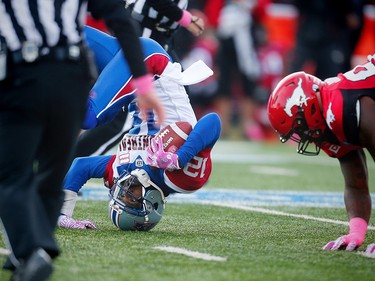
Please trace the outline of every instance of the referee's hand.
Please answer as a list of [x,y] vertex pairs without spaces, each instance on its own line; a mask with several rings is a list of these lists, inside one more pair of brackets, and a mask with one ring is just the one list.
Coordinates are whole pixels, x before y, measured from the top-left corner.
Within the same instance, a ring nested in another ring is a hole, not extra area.
[[164,109],[159,99],[154,92],[155,91],[149,91],[151,92],[146,92],[139,95],[137,95],[137,103],[140,110],[140,112],[141,118],[147,116],[147,111],[150,110],[154,110],[154,111],[157,116],[157,120],[159,124],[160,124],[164,123],[165,115]]
[[151,74],[146,74],[146,75],[132,79],[132,83],[134,88],[136,89],[137,103],[140,110],[140,118],[146,121],[147,117],[147,111],[153,110],[157,116],[157,120],[159,124],[163,123],[165,119],[165,114],[164,109],[159,99],[156,95],[152,81],[154,80]]
[[202,34],[204,30],[205,26],[204,20],[201,18],[196,16],[192,16],[191,23],[186,27],[194,36],[198,36]]

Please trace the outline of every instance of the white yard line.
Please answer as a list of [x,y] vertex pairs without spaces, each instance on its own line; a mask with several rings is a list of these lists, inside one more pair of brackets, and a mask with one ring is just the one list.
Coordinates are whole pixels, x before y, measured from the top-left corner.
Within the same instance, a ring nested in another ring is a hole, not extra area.
[[[348,222],[316,217],[307,215],[293,214],[275,210],[256,207],[247,206],[235,205],[219,202],[212,202],[207,204],[212,205],[223,207],[245,210],[249,211],[262,213],[267,214],[283,216],[291,217],[300,218],[308,220],[313,220],[322,222],[326,222],[334,224],[345,225],[349,226]],[[375,226],[368,226],[368,230],[375,230]]]
[[9,250],[4,248],[0,248],[0,255],[9,255],[10,253],[10,251]]
[[198,252],[194,251],[192,251],[182,248],[167,246],[157,246],[152,248],[167,252],[180,254],[191,257],[196,259],[200,259],[204,260],[211,261],[225,262],[228,259],[225,257],[215,256],[205,253]]

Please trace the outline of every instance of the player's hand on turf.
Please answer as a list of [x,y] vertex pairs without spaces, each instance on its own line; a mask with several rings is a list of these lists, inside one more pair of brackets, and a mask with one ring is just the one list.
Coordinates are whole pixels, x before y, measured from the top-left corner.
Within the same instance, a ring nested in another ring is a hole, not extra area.
[[78,229],[96,229],[96,226],[92,222],[88,220],[84,220],[80,221],[79,220],[75,220],[72,218],[65,215],[60,215],[59,219],[58,220],[58,226],[63,228]]
[[86,229],[96,229],[96,227],[94,223],[89,220],[80,220],[82,221],[76,220],[76,224],[77,223],[81,225],[85,226]]
[[347,234],[349,235],[342,236],[333,241],[328,242],[323,248],[323,250],[332,250],[334,251],[339,250],[343,250],[352,251],[356,249],[362,245],[364,238],[360,237],[360,235],[354,234]]
[[178,160],[178,155],[170,152],[165,152],[163,148],[163,143],[162,139],[159,135],[157,138],[153,138],[151,141],[151,145],[147,148],[147,151],[148,157],[146,161],[148,165],[155,167],[172,171],[180,168]]
[[375,254],[375,243],[371,243],[373,244],[369,244],[367,247],[365,252],[368,254]]

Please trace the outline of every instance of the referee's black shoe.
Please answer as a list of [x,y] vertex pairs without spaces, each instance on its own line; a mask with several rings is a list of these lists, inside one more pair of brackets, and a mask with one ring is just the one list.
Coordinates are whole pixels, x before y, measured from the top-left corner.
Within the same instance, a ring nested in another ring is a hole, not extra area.
[[19,265],[14,272],[10,280],[11,281],[42,281],[47,280],[50,275],[51,275],[53,271],[52,260],[51,258],[45,250],[41,248],[39,248],[32,253],[31,256]]

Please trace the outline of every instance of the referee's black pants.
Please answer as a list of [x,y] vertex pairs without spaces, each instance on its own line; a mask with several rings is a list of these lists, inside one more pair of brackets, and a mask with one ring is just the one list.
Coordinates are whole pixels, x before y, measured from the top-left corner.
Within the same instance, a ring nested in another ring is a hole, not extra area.
[[71,161],[75,146],[77,136],[83,120],[91,82],[86,58],[77,62],[69,61],[58,62],[45,60],[29,64],[14,65],[10,78],[0,83],[0,217],[6,232],[6,239],[12,251],[10,259],[13,265],[17,265],[19,260],[27,258],[34,250],[41,247],[54,258],[58,255],[60,251],[54,237],[54,232],[63,202],[64,196],[62,185],[63,179]]

